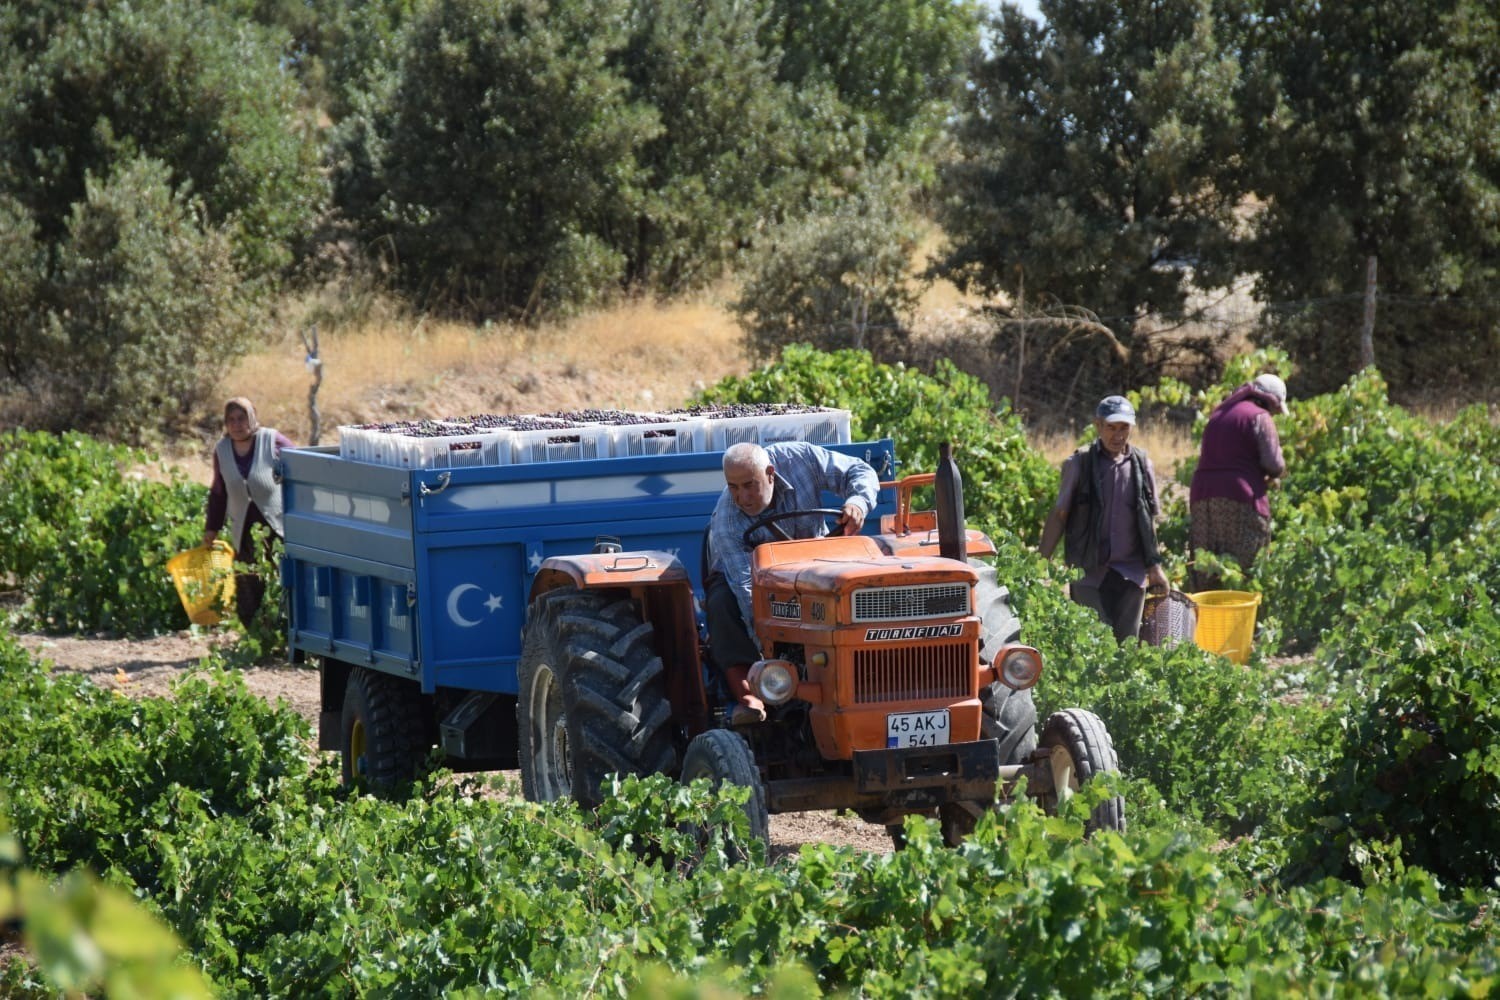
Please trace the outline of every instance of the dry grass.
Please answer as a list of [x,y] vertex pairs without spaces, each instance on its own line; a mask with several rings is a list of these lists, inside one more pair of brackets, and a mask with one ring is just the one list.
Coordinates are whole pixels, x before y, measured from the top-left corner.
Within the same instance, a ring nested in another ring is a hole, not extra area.
[[[476,412],[534,412],[587,406],[644,409],[681,405],[697,389],[748,369],[739,331],[726,310],[711,295],[670,303],[634,301],[568,322],[534,329],[505,325],[478,327],[420,319],[383,319],[319,335],[324,376],[317,396],[325,443],[335,439],[337,425],[416,416],[442,416]],[[239,362],[221,382],[219,396],[247,396],[255,402],[262,422],[303,443],[312,432],[307,398],[313,379],[304,364],[304,345],[295,330],[288,329]]]
[[[1188,430],[1166,424],[1141,424],[1132,434],[1131,443],[1144,449],[1149,455],[1160,480],[1169,479],[1180,461],[1195,455],[1196,451]],[[1056,467],[1078,447],[1079,437],[1058,433],[1039,433],[1032,436],[1032,444]]]
[[[481,327],[373,312],[377,318],[320,335],[324,377],[317,396],[322,422],[321,444],[336,442],[338,425],[410,417],[434,417],[476,412],[533,412],[584,407],[614,407],[639,410],[680,406],[698,389],[749,370],[740,331],[724,303],[724,291],[675,302],[632,301],[566,322],[535,328],[500,325]],[[304,347],[291,324],[237,364],[219,385],[219,396],[247,396],[256,403],[262,422],[305,444],[311,436],[308,392],[313,380],[304,365]],[[1135,436],[1164,476],[1193,449],[1188,433],[1163,425],[1142,425]],[[196,479],[207,481],[209,449],[218,432],[216,414],[205,415],[201,436],[168,449],[167,459]],[[939,283],[923,298],[922,314],[931,317],[972,303],[950,286]],[[1055,466],[1076,447],[1076,438],[1054,433],[1038,435],[1033,441]]]

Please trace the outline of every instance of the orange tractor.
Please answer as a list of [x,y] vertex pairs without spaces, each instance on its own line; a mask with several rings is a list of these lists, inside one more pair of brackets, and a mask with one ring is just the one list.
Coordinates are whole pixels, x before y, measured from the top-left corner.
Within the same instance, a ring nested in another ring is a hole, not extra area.
[[[549,559],[535,579],[518,670],[519,759],[526,796],[540,802],[571,796],[586,806],[597,805],[608,774],[666,773],[686,782],[699,777],[748,787],[750,831],[765,839],[769,813],[844,809],[889,828],[899,842],[902,818],[914,812],[938,818],[947,843],[958,844],[984,810],[1009,799],[1023,776],[1027,792],[1050,811],[1094,774],[1118,768],[1109,735],[1098,716],[1078,708],[1058,711],[1039,730],[1031,690],[1044,670],[1040,652],[1019,642],[1019,623],[993,568],[977,559],[996,551],[987,537],[963,524],[962,483],[945,446],[938,473],[906,477],[895,484],[898,510],[881,518],[880,534],[770,542],[755,548],[752,558],[754,632],[764,657],[751,669],[751,687],[767,706],[766,721],[729,729],[722,698],[715,698],[688,573],[676,557],[662,552],[622,552],[607,543],[591,554]],[[1090,826],[1124,828],[1123,804],[1116,797],[1095,808]],[[934,509],[912,511],[913,493],[934,485]]]

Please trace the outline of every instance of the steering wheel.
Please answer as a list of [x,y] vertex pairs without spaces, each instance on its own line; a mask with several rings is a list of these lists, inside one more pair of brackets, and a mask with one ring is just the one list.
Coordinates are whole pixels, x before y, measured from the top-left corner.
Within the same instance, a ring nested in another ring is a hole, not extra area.
[[767,528],[781,540],[790,541],[793,537],[777,522],[790,519],[814,515],[839,518],[843,516],[843,508],[810,508],[806,509],[794,509],[766,514],[756,519],[743,533],[744,544],[748,547],[753,547],[751,535],[763,527]]

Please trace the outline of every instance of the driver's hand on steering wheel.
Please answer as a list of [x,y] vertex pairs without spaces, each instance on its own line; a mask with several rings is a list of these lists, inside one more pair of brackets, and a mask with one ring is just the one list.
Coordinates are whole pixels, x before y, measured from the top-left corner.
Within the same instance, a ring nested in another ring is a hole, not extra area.
[[862,506],[855,503],[846,503],[842,509],[843,513],[839,520],[838,524],[844,535],[853,535],[859,533],[865,520],[866,514]]

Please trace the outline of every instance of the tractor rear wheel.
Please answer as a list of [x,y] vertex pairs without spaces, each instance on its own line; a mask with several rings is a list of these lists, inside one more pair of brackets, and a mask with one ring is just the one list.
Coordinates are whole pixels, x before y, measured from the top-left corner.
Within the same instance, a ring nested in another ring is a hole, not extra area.
[[[684,754],[681,782],[685,784],[699,778],[707,779],[716,788],[726,783],[742,786],[751,791],[744,808],[748,819],[750,836],[763,844],[769,845],[769,826],[766,794],[753,753],[742,736],[728,729],[712,729],[701,733],[690,742]],[[746,860],[740,853],[736,860]]]
[[[1018,691],[997,680],[981,689],[981,737],[997,739],[1000,746],[1001,765],[1027,762],[1037,745],[1036,727],[1037,715],[1031,690]],[[980,574],[975,593],[975,611],[981,621],[980,654],[986,661],[993,662],[1002,647],[1019,641],[1020,623],[1011,606],[1008,589],[1000,585],[995,567],[971,559],[971,566]]]
[[524,793],[533,801],[549,801],[569,794],[584,807],[596,807],[602,800],[601,785],[608,775],[671,772],[677,759],[672,739],[672,710],[665,693],[665,667],[652,648],[653,628],[642,620],[636,604],[618,592],[562,589],[545,593],[534,603],[526,626],[519,668],[518,722],[521,734],[520,757]]
[[399,792],[417,777],[431,743],[427,738],[428,726],[419,689],[415,683],[362,667],[355,667],[350,672],[346,687],[341,722],[342,778],[346,786],[362,782],[377,791],[388,794]]
[[[1041,796],[1041,803],[1048,812],[1055,812],[1061,800],[1098,774],[1118,771],[1118,761],[1109,735],[1101,719],[1093,713],[1080,709],[1066,709],[1051,715],[1043,729],[1040,746],[1047,751],[1057,791]],[[1094,808],[1086,827],[1089,832],[1100,829],[1126,830],[1123,797],[1116,796]]]
[[975,592],[975,612],[981,621],[980,655],[991,662],[1002,646],[1019,641],[1021,627],[1020,622],[1011,605],[1008,588],[999,584],[997,568],[980,560],[970,558],[969,563],[979,576]]

